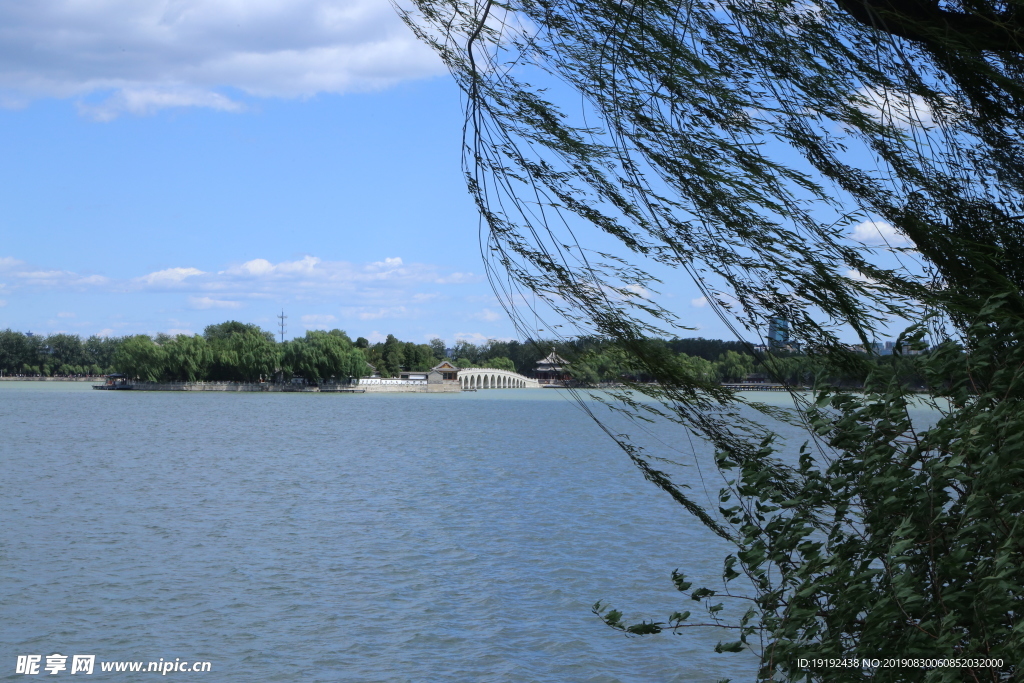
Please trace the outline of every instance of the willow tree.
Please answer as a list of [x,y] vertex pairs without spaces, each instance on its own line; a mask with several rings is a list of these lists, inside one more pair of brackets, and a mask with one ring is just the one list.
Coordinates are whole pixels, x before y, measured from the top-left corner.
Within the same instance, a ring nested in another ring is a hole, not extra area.
[[[441,55],[466,95],[465,171],[483,221],[482,241],[492,283],[524,334],[536,338],[539,327],[599,335],[614,341],[658,385],[629,387],[616,407],[649,411],[631,392],[643,391],[660,400],[659,415],[711,442],[724,482],[718,501],[706,502],[689,491],[683,477],[623,435],[610,433],[647,477],[737,550],[724,560],[724,587],[696,589],[678,573],[675,586],[710,608],[712,619],[694,620],[676,611],[668,621],[626,624],[618,611],[601,612],[609,625],[637,634],[714,624],[733,634],[718,649],[759,653],[762,677],[860,679],[867,672],[801,668],[800,657],[998,657],[1003,664],[878,671],[901,680],[994,679],[1018,672],[1023,656],[1021,611],[1024,414],[1021,410],[1024,324],[1022,66],[1021,4],[1002,0],[726,0],[564,0],[417,0],[404,19]],[[807,430],[807,444],[785,445],[748,413],[721,409],[745,401],[647,342],[685,327],[659,291],[659,275],[673,269],[690,276],[719,316],[741,337],[756,343],[773,317],[788,320],[794,341],[825,363],[868,378],[864,392],[852,394],[821,387],[813,402],[796,398],[791,416]],[[896,321],[907,326],[898,349],[932,347],[921,364],[930,381],[929,402],[942,418],[927,430],[910,424],[908,390],[842,341],[855,334],[865,346]],[[889,242],[875,247],[850,238],[873,227]],[[730,622],[720,620],[732,602],[748,605]]]

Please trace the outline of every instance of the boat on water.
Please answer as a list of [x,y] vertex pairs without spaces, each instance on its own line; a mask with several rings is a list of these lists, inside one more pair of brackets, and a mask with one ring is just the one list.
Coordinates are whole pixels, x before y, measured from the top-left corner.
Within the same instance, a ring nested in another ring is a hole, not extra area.
[[106,376],[106,381],[102,384],[96,384],[91,388],[99,390],[128,390],[133,389],[133,385],[129,383],[126,375],[118,373],[114,373]]

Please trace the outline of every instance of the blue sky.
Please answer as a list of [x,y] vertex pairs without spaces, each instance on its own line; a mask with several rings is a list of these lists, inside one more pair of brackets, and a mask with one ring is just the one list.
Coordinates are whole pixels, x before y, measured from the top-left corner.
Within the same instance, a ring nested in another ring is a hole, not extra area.
[[[517,336],[483,276],[475,213],[460,172],[461,106],[458,91],[434,55],[417,43],[386,0],[168,0],[146,4],[119,0],[47,0],[29,4],[0,0],[0,309],[0,328],[82,334],[197,333],[209,324],[235,318],[276,330],[276,314],[285,309],[288,338],[312,329],[338,327],[376,341],[391,332],[405,340],[511,338]],[[690,282],[671,282],[667,292],[671,305],[704,336],[729,338]]]

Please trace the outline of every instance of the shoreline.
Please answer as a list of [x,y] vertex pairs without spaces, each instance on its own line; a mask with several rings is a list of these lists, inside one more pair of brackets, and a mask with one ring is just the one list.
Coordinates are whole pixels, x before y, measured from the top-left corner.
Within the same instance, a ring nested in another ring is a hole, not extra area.
[[46,381],[69,382],[103,382],[106,376],[76,377],[32,377],[10,376],[1,376],[0,381]]

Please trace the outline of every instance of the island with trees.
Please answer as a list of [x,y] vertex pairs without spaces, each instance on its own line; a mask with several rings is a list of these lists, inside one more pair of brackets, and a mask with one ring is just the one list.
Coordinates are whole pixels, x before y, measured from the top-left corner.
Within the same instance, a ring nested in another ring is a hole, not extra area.
[[[426,344],[404,342],[389,334],[383,342],[371,343],[363,336],[352,340],[344,330],[311,330],[301,337],[281,342],[255,324],[228,321],[205,327],[203,334],[108,337],[92,336],[86,339],[62,332],[46,336],[0,330],[0,374],[10,378],[90,378],[116,373],[138,383],[183,382],[289,383],[296,379],[308,384],[335,383],[372,375],[384,378],[398,377],[402,372],[426,372],[446,359],[457,368],[490,368],[530,375],[538,362],[552,350],[569,361],[567,368],[573,386],[595,387],[659,381],[638,359],[608,339],[585,337],[567,340],[490,340],[479,345],[460,340],[450,347],[437,337]],[[673,364],[708,381],[731,385],[771,382],[794,387],[831,386],[862,387],[869,370],[857,374],[791,348],[754,348],[739,342],[698,338],[650,339],[650,353],[658,353]],[[909,387],[923,390],[927,380],[918,367],[925,358],[911,353],[873,354],[872,364],[889,368]]]

